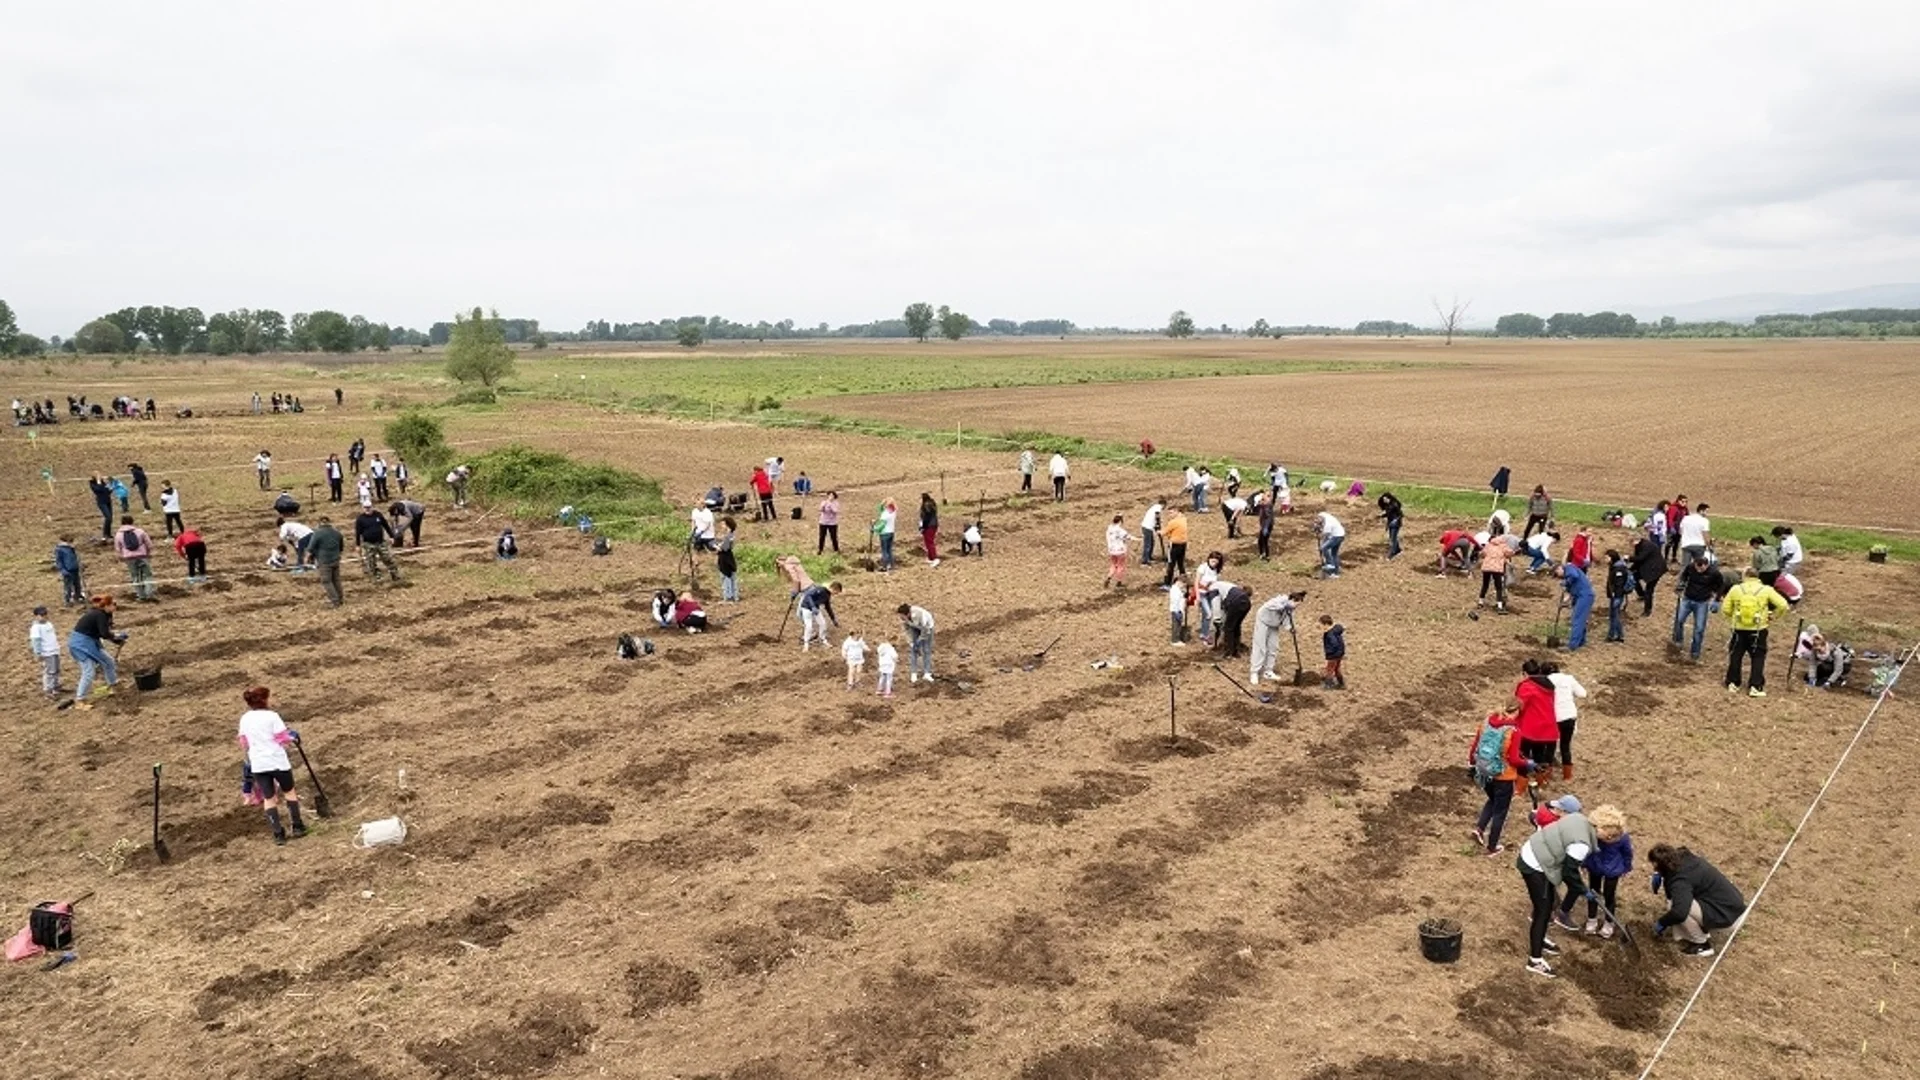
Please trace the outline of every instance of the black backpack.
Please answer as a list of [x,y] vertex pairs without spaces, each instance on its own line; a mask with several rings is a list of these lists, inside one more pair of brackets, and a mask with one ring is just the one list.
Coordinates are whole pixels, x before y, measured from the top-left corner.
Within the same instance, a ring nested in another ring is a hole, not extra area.
[[632,634],[623,632],[617,637],[616,652],[618,658],[625,660],[637,659],[641,654],[640,646]]
[[69,905],[53,901],[45,901],[36,904],[30,913],[29,924],[30,939],[34,944],[51,951],[67,950],[73,943],[73,916]]
[[592,553],[597,556],[605,556],[610,554],[610,544],[606,537],[602,536],[596,536],[592,546]]

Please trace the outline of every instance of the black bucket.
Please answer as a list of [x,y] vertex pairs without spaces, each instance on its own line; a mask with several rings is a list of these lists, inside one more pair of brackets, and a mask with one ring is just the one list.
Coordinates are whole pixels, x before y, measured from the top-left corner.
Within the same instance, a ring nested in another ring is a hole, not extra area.
[[1458,960],[1461,952],[1463,932],[1459,923],[1450,919],[1430,919],[1421,923],[1418,929],[1422,955],[1429,961],[1437,963],[1452,963]]
[[134,677],[136,688],[141,691],[155,691],[162,687],[162,670],[157,667],[148,671],[137,672]]

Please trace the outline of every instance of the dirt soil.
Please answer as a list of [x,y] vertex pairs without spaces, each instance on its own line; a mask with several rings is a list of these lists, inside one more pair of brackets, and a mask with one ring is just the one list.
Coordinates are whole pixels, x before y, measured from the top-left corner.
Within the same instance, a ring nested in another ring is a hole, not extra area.
[[[1726,515],[1755,519],[1773,517],[1910,531],[1920,515],[1920,485],[1892,481],[1920,471],[1920,349],[1913,341],[1458,341],[1450,348],[1433,339],[1302,339],[1242,344],[1226,355],[1410,365],[1390,370],[1337,370],[1085,386],[1026,387],[839,397],[808,403],[809,408],[945,431],[963,417],[968,427],[987,432],[1049,431],[1133,445],[1150,438],[1163,452],[1226,456],[1368,479],[1423,482],[1482,491],[1499,465],[1511,465],[1516,494],[1541,484],[1562,495],[1638,509],[1681,491]],[[1238,421],[1220,412],[1221,402],[1262,402],[1273,422]],[[1678,404],[1692,385],[1713,403],[1697,411]],[[1735,411],[1766,418],[1726,438]],[[1222,422],[1193,423],[1195,417],[1218,416]]]
[[[1467,583],[1432,574],[1439,519],[1410,520],[1405,557],[1387,562],[1380,531],[1355,513],[1344,577],[1318,582],[1305,519],[1283,520],[1269,565],[1210,518],[1195,522],[1195,553],[1219,546],[1257,598],[1305,587],[1304,626],[1328,612],[1348,627],[1347,691],[1274,685],[1264,706],[1226,685],[1201,647],[1171,648],[1158,576],[1134,568],[1124,590],[1103,590],[1102,529],[1114,512],[1132,526],[1167,479],[1118,468],[1078,468],[1066,504],[1012,499],[1010,460],[861,438],[658,421],[541,405],[454,415],[455,440],[521,439],[658,475],[683,498],[775,452],[843,494],[855,523],[877,498],[949,490],[941,531],[954,538],[984,488],[989,557],[925,565],[901,534],[898,572],[845,572],[839,628],[901,645],[895,606],[923,604],[937,616],[937,683],[848,693],[838,652],[801,652],[778,583],[749,577],[741,605],[709,604],[721,627],[700,636],[653,629],[633,602],[674,574],[674,553],[627,543],[596,559],[579,536],[520,521],[524,557],[496,565],[486,546],[506,520],[483,506],[457,512],[429,485],[428,549],[403,556],[404,588],[378,587],[348,566],[346,608],[328,609],[315,582],[259,570],[274,524],[246,462],[265,445],[298,477],[387,419],[354,400],[297,416],[63,426],[0,450],[0,589],[14,613],[51,603],[61,635],[73,624],[45,560],[57,532],[78,534],[92,586],[121,583],[84,487],[64,479],[135,460],[182,485],[189,522],[207,528],[214,586],[169,585],[156,605],[126,604],[122,689],[93,713],[54,710],[22,649],[0,689],[0,911],[80,894],[76,963],[46,974],[35,961],[0,967],[12,1038],[0,1077],[198,1076],[393,1080],[482,1077],[842,1078],[1469,1077],[1549,1067],[1571,1077],[1633,1076],[1705,969],[1642,932],[1658,913],[1643,863],[1621,886],[1621,914],[1641,935],[1641,955],[1570,933],[1557,982],[1523,974],[1526,898],[1511,858],[1481,859],[1465,837],[1480,799],[1463,777],[1467,745],[1482,713],[1501,704],[1553,617],[1549,583],[1523,577],[1510,616],[1470,620]],[[1912,928],[1920,893],[1912,703],[1902,694],[1881,712],[1656,1076],[1911,1076],[1920,1068]],[[1663,645],[1672,600],[1663,590],[1655,616],[1561,660],[1593,691],[1579,728],[1577,782],[1550,786],[1626,809],[1640,853],[1661,840],[1690,843],[1751,894],[1869,706],[1859,692],[1807,692],[1788,680],[1777,640],[1768,699],[1726,695],[1716,666],[1679,663]],[[234,732],[243,687],[260,682],[304,740],[336,813],[283,849],[240,801]],[[1811,554],[1805,615],[1882,650],[1915,624],[1916,569]],[[1462,960],[1443,967],[1420,958],[1416,926],[1436,916],[1464,925]],[[404,846],[356,850],[358,823],[397,814],[409,825]],[[148,848],[152,763],[163,762],[165,865]],[[743,529],[810,552],[811,519]],[[653,638],[654,657],[616,660],[621,630]],[[134,692],[130,672],[157,663],[164,688]],[[1034,671],[1006,662],[1062,638]],[[310,403],[327,383],[289,373]],[[1318,637],[1302,633],[1308,671],[1318,669]],[[1244,682],[1246,658],[1218,662]]]

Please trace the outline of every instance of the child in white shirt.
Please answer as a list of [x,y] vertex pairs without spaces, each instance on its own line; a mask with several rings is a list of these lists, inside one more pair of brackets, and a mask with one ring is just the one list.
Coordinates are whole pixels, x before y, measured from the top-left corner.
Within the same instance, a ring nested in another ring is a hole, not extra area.
[[893,696],[893,681],[898,659],[898,651],[891,642],[883,640],[877,647],[876,656],[876,694],[888,699]]
[[962,556],[979,555],[983,557],[982,535],[977,521],[969,522],[962,534]]
[[41,661],[43,672],[42,679],[43,693],[50,698],[59,696],[60,645],[56,631],[48,619],[47,609],[43,606],[33,608],[34,617],[29,629],[29,644],[33,654]]
[[286,544],[278,544],[271,550],[266,561],[266,567],[270,570],[286,570],[289,566],[288,549]]
[[866,642],[855,632],[847,635],[843,641],[842,651],[847,667],[847,689],[850,691],[856,688],[860,676],[863,670],[867,649]]
[[1175,575],[1168,588],[1171,638],[1171,645],[1182,646],[1186,643],[1186,609],[1188,605],[1189,595],[1185,578],[1181,575]]

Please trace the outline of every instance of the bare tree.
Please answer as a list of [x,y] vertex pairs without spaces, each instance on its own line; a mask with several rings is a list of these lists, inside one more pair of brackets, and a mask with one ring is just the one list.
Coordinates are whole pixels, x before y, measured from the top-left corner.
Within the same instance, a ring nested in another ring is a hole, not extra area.
[[1452,337],[1460,330],[1471,304],[1471,299],[1463,303],[1455,295],[1450,306],[1443,307],[1436,298],[1431,299],[1433,306],[1441,321],[1441,327],[1445,335],[1445,344],[1450,346]]

